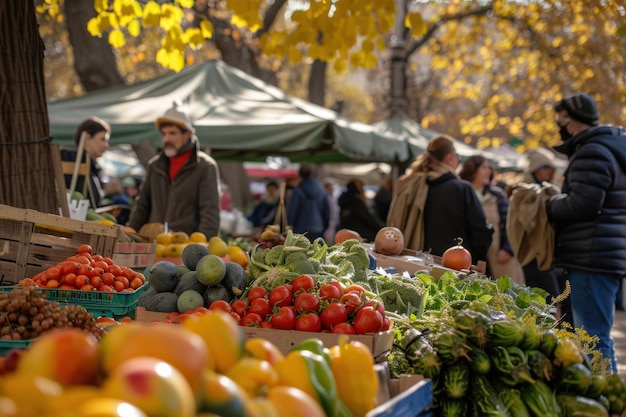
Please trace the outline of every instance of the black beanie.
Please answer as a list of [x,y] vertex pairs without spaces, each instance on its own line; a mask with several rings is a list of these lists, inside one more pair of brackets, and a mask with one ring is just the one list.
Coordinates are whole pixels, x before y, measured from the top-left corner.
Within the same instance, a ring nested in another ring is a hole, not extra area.
[[566,97],[561,100],[554,105],[554,110],[558,112],[565,110],[572,119],[591,125],[597,125],[599,120],[599,112],[595,100],[590,95],[583,93],[576,94]]

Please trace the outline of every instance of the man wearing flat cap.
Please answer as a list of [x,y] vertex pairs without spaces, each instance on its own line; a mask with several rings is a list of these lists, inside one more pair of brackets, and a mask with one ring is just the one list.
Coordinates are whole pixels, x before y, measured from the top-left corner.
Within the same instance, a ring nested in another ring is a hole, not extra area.
[[219,233],[219,200],[220,196],[219,175],[217,164],[210,156],[199,149],[199,143],[189,117],[180,104],[174,103],[173,107],[155,121],[162,137],[162,152],[150,160],[141,192],[132,211],[129,226],[138,231],[145,223],[168,223],[168,230],[190,234],[197,231],[204,233],[209,238]]
[[599,113],[594,97],[581,93],[566,97],[556,103],[554,107],[563,143],[554,149],[569,156],[569,164],[564,176],[562,192],[549,199],[546,206],[549,219],[554,223],[556,232],[555,249],[555,265],[565,268],[571,287],[570,296],[574,326],[578,328],[584,328],[590,335],[599,337],[598,350],[611,361],[609,369],[616,373],[617,367],[613,342],[610,333],[614,318],[614,306],[621,279],[626,275],[626,136],[623,128],[599,124]]

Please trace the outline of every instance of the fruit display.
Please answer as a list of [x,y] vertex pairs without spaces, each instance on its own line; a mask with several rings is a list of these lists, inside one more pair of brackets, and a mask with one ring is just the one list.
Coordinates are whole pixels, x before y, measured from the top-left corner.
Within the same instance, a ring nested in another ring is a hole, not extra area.
[[84,244],[79,247],[76,254],[59,263],[55,266],[48,268],[32,277],[32,281],[38,286],[52,289],[109,292],[133,292],[144,285],[146,281],[144,276],[128,267],[115,264],[111,258],[94,255],[90,245]]
[[427,285],[428,291],[423,314],[394,319],[396,337],[388,362],[392,376],[403,374],[419,374],[434,380],[434,416],[465,415],[532,416],[606,416],[623,412],[626,395],[625,381],[620,376],[607,373],[607,360],[595,348],[596,340],[580,329],[560,329],[552,312],[554,305],[546,303],[544,290],[516,285],[508,276],[493,281],[477,275],[460,280],[447,272],[436,282],[424,274],[415,277]]
[[[221,257],[209,251],[218,249],[199,243],[190,243],[184,247],[181,257],[184,265],[178,266],[169,261],[159,261],[146,270],[147,278],[150,288],[138,299],[138,306],[145,307],[148,311],[167,312],[178,312],[182,313],[200,307],[208,307],[214,300],[224,300],[229,302],[241,294],[247,288],[247,280],[245,270],[239,263],[232,261],[226,261]],[[224,243],[224,254],[227,249]]]
[[208,311],[203,314],[191,317],[178,327],[167,324],[134,322],[113,326],[99,341],[90,334],[73,329],[63,329],[43,335],[13,360],[12,368],[0,378],[0,414],[10,416],[128,416],[190,417],[215,415],[238,417],[274,416],[279,417],[363,417],[374,408],[379,384],[372,355],[367,347],[356,341],[341,340],[337,346],[326,349],[318,339],[307,339],[284,355],[270,341],[254,338],[247,339],[233,318],[222,311]]

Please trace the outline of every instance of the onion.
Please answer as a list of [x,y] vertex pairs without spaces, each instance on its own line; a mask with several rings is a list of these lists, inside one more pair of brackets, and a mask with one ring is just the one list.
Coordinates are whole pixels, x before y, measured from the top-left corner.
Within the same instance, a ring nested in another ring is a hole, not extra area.
[[442,257],[442,266],[448,268],[459,270],[469,270],[471,267],[472,257],[470,253],[467,249],[462,246],[463,239],[459,237],[455,239],[458,241],[457,245],[449,248],[445,251]]

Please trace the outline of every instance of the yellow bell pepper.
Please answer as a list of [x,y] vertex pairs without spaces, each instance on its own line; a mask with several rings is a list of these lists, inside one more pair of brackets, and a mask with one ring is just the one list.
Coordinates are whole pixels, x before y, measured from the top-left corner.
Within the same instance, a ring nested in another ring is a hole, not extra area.
[[356,341],[348,342],[347,338],[340,338],[339,345],[330,348],[331,362],[331,368],[336,382],[339,399],[343,402],[355,417],[362,417],[374,408],[378,389],[378,378],[374,366],[373,356],[369,348],[363,343]]
[[244,357],[226,372],[225,375],[230,378],[246,391],[252,397],[262,394],[269,388],[278,384],[278,376],[276,371],[268,361],[262,360],[255,358]]

